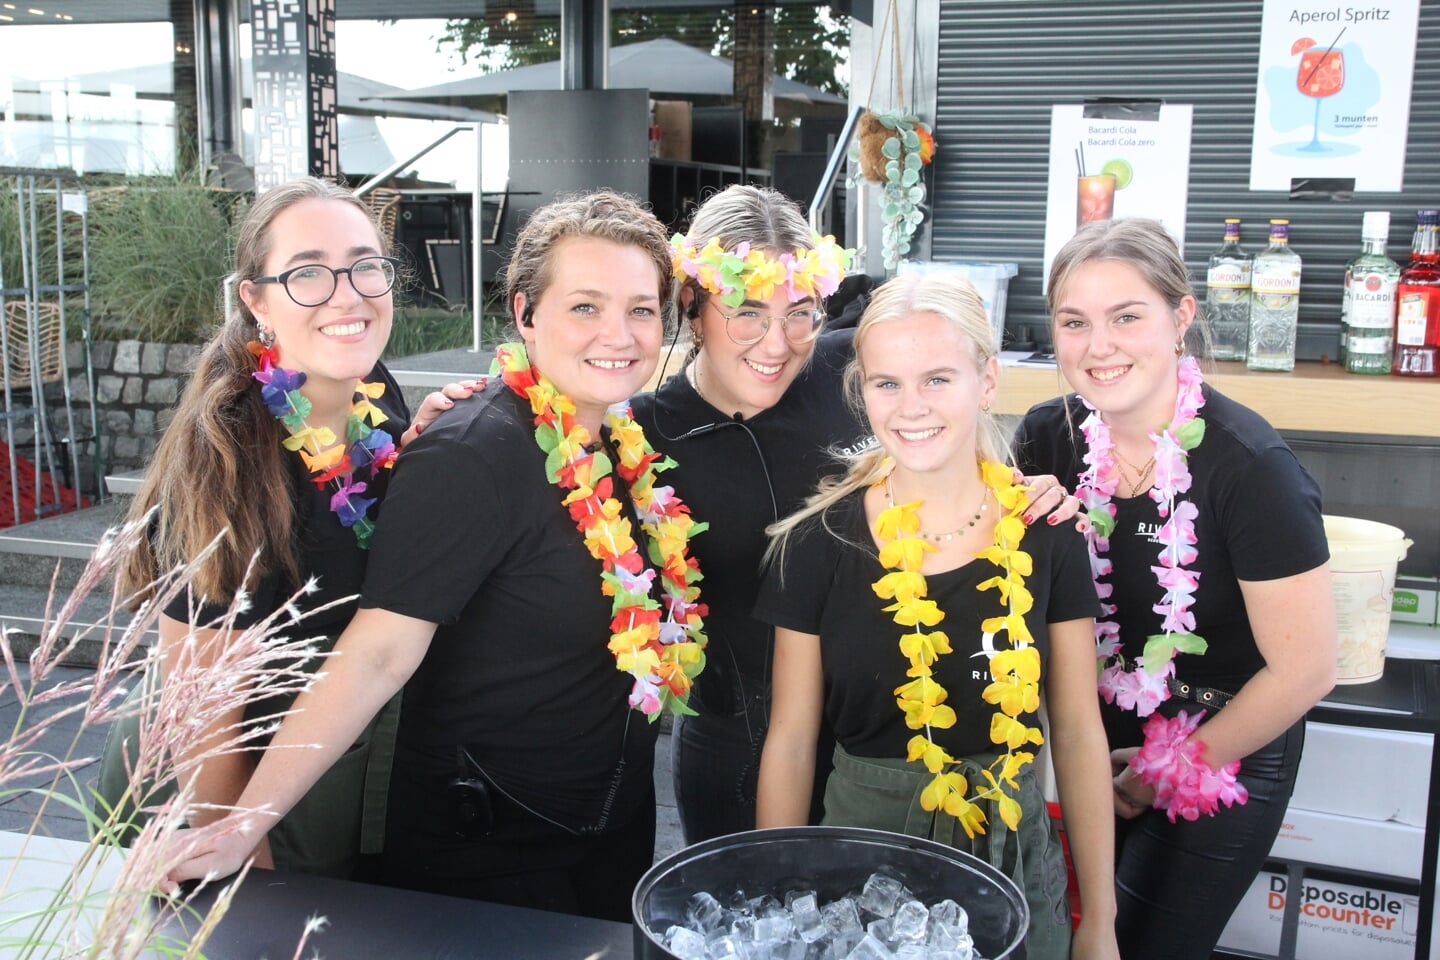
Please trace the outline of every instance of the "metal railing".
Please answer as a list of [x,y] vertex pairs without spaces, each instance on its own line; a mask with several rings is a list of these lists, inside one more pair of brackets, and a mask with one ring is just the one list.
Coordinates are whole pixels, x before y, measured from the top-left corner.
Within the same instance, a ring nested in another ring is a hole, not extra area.
[[481,198],[482,166],[481,121],[458,124],[407,158],[393,164],[360,185],[353,192],[358,197],[362,197],[458,133],[469,131],[475,135],[475,184],[471,194],[471,237],[472,345],[469,351],[478,353],[481,347],[484,294],[482,274],[482,207]]
[[[838,137],[834,148],[830,156],[820,183],[808,209],[808,216],[812,230],[821,234],[823,213],[830,201],[835,185],[846,165],[849,147],[856,134],[859,120],[865,111],[864,107],[854,105]],[[859,187],[856,206],[857,263],[863,263],[866,226],[863,181]]]

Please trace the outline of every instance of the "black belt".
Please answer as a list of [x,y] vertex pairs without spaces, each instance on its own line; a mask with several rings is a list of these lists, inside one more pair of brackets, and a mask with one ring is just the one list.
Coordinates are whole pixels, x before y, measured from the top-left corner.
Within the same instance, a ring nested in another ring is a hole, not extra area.
[[1219,709],[1233,699],[1234,695],[1217,689],[1197,686],[1169,677],[1167,684],[1170,694],[1175,697]]

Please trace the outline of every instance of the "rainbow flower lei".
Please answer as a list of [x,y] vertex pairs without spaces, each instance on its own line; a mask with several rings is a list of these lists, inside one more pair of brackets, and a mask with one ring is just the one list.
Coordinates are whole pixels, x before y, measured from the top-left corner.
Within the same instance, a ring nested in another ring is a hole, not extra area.
[[1196,633],[1192,608],[1201,572],[1186,567],[1198,559],[1194,524],[1199,511],[1191,501],[1177,499],[1192,486],[1187,455],[1204,440],[1202,377],[1197,360],[1187,356],[1179,361],[1177,394],[1171,422],[1149,437],[1155,445],[1155,482],[1149,494],[1165,522],[1155,536],[1163,546],[1152,569],[1164,594],[1153,610],[1162,616],[1162,633],[1148,636],[1142,653],[1127,670],[1114,617],[1113,585],[1101,581],[1114,567],[1104,556],[1115,527],[1114,493],[1118,475],[1109,427],[1090,402],[1081,400],[1090,412],[1080,427],[1088,447],[1076,492],[1091,523],[1086,535],[1092,571],[1102,613],[1095,626],[1100,673],[1098,688],[1103,699],[1149,719],[1145,726],[1145,744],[1131,765],[1143,781],[1156,788],[1155,807],[1166,810],[1172,822],[1178,814],[1193,821],[1201,813],[1214,814],[1219,801],[1244,803],[1249,798],[1245,787],[1235,779],[1241,765],[1237,760],[1216,771],[1203,762],[1201,746],[1188,740],[1204,713],[1203,709],[1192,720],[1182,711],[1174,721],[1152,714],[1170,695],[1167,681],[1175,672],[1174,658],[1180,653],[1205,654],[1207,642]]
[[844,277],[855,251],[838,246],[833,236],[814,235],[813,247],[769,258],[763,250],[743,241],[731,251],[724,251],[718,239],[712,239],[699,250],[684,236],[678,233],[672,237],[674,278],[682,282],[692,279],[730,308],[738,307],[747,300],[767,302],[778,288],[783,289],[792,303],[808,298],[823,299],[836,291]]
[[1026,530],[1021,515],[1029,501],[1024,487],[1012,483],[1012,469],[998,463],[980,462],[981,476],[1005,513],[996,523],[993,544],[976,555],[999,566],[1004,573],[979,583],[977,590],[998,589],[1005,614],[983,620],[981,629],[988,635],[1006,630],[1011,646],[988,657],[992,681],[981,694],[984,701],[1000,708],[991,717],[990,740],[1006,749],[983,773],[987,784],[976,784],[972,800],[966,796],[971,787],[961,773],[945,769],[958,761],[932,738],[932,729],[952,728],[958,720],[953,708],[945,704],[949,693],[933,678],[933,665],[940,655],[952,653],[948,636],[943,631],[923,631],[942,622],[946,614],[927,597],[926,579],[920,572],[924,553],[938,549],[920,536],[919,501],[888,505],[876,518],[874,532],[880,549],[880,564],[891,571],[871,585],[878,598],[896,601],[884,608],[900,626],[911,629],[900,639],[900,650],[911,663],[906,675],[912,679],[894,690],[908,728],[923,731],[907,743],[907,762],[921,761],[934,777],[921,793],[921,807],[927,811],[941,810],[958,819],[970,838],[985,831],[986,816],[975,800],[996,800],[1002,820],[1012,831],[1018,827],[1022,813],[1020,803],[1001,786],[1019,790],[1015,775],[1035,757],[1021,746],[1044,743],[1039,727],[1028,726],[1020,717],[1038,710],[1041,660],[1023,616],[1033,607],[1033,598],[1023,582],[1032,569],[1032,557],[1019,548]]
[[[602,562],[601,593],[613,598],[610,648],[618,669],[634,678],[628,704],[655,721],[663,710],[694,716],[687,704],[692,683],[705,665],[704,604],[698,602],[702,577],[697,560],[688,556],[688,539],[708,528],[695,520],[671,487],[655,487],[655,474],[676,465],[652,449],[626,403],[613,406],[605,417],[620,456],[613,468],[628,487],[635,513],[648,538],[648,554],[654,568],[646,566],[633,535],[633,528],[613,493],[612,463],[604,451],[590,452],[591,433],[574,419],[575,405],[531,364],[522,343],[500,345],[491,369],[514,393],[527,399],[535,416],[535,442],[546,455],[547,480],[569,493],[563,499],[591,555]],[[664,604],[651,598],[658,568]]]
[[310,479],[319,489],[332,482],[336,487],[329,504],[342,525],[353,530],[360,548],[367,550],[376,525],[366,514],[377,499],[360,496],[367,491],[367,483],[354,477],[360,469],[368,469],[372,481],[380,470],[392,467],[398,452],[389,432],[374,429],[390,418],[371,401],[385,394],[385,384],[356,380],[355,399],[347,419],[345,444],[338,444],[330,427],[310,427],[306,419],[311,411],[311,403],[300,391],[308,376],[304,373],[280,367],[278,350],[253,342],[247,345],[259,364],[253,377],[261,383],[261,397],[271,413],[291,432],[281,443],[287,450],[296,451],[313,475]]

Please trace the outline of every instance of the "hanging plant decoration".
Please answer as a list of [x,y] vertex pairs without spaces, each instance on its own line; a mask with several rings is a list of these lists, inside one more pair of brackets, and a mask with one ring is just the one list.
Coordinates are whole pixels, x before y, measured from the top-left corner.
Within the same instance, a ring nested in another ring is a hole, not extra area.
[[859,120],[856,155],[863,177],[884,187],[880,200],[882,223],[882,258],[887,271],[894,271],[911,250],[911,239],[925,216],[922,208],[927,193],[921,174],[922,167],[932,161],[935,150],[935,139],[928,125],[914,116],[899,111],[867,112]]

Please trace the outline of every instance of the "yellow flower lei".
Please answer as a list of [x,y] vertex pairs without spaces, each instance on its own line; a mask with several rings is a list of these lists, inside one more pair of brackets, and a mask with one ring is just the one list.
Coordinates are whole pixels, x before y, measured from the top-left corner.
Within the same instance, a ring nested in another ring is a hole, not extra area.
[[[613,494],[612,464],[604,451],[589,452],[590,432],[574,419],[575,405],[531,364],[522,343],[498,346],[492,369],[514,393],[527,399],[535,416],[535,442],[546,454],[547,479],[567,493],[563,500],[591,555],[602,563],[601,592],[612,599],[609,648],[618,669],[634,679],[628,703],[654,721],[667,709],[673,713],[695,715],[687,704],[693,680],[704,668],[706,605],[699,602],[701,574],[697,560],[688,555],[688,540],[708,527],[692,519],[688,508],[669,486],[656,487],[655,474],[676,465],[653,450],[626,403],[612,407],[605,418],[619,455],[613,469],[627,485],[637,518],[648,536],[647,550],[653,569],[643,562],[631,523]],[[658,573],[663,601],[658,603],[650,594]]]
[[1019,789],[1015,776],[1035,755],[1019,748],[1044,742],[1039,728],[1026,725],[1021,716],[1035,713],[1039,704],[1040,657],[1024,619],[1034,601],[1023,580],[1032,570],[1032,557],[1019,548],[1026,529],[1021,516],[1029,501],[1024,487],[1013,483],[1010,467],[982,461],[979,465],[983,481],[997,499],[1003,513],[996,524],[993,544],[976,555],[1000,567],[1004,573],[979,583],[977,590],[998,589],[1005,614],[983,620],[981,627],[986,634],[1008,633],[1009,646],[988,658],[992,681],[981,694],[985,702],[998,706],[990,725],[990,741],[1006,749],[984,773],[987,784],[977,784],[969,799],[970,785],[961,773],[945,769],[958,761],[932,739],[931,730],[952,728],[958,720],[954,709],[945,703],[949,693],[933,678],[933,665],[939,656],[952,652],[948,636],[940,630],[924,632],[944,620],[945,614],[927,595],[926,579],[920,572],[924,554],[938,549],[920,536],[919,501],[889,505],[878,514],[874,527],[882,566],[891,571],[871,585],[877,597],[895,602],[884,608],[900,626],[911,629],[901,637],[899,648],[909,661],[908,682],[895,689],[896,701],[910,730],[925,730],[908,741],[907,762],[921,761],[934,777],[921,793],[921,805],[927,812],[940,809],[958,819],[969,837],[985,832],[986,815],[974,800],[996,800],[1003,822],[1014,831],[1021,820],[1021,804],[1001,786]]

